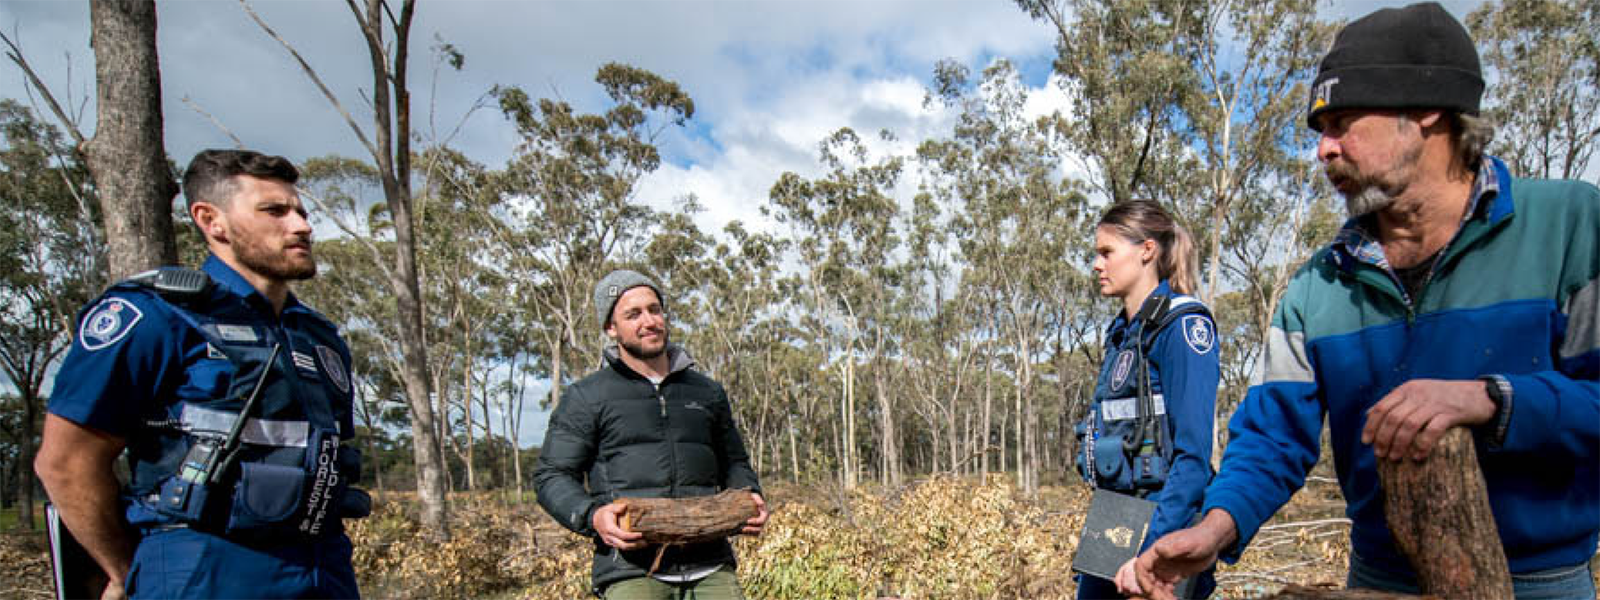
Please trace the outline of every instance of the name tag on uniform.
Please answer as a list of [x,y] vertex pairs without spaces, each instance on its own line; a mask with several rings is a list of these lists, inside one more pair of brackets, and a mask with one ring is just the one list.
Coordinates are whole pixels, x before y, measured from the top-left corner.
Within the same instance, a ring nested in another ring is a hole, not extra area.
[[[1102,406],[1102,419],[1107,422],[1133,419],[1138,416],[1138,397],[1133,397],[1103,401]],[[1154,415],[1165,415],[1165,406],[1163,396],[1159,394],[1154,394],[1151,399],[1152,411]]]
[[225,341],[246,342],[257,342],[259,338],[254,328],[250,326],[238,325],[218,324],[216,327],[218,335]]

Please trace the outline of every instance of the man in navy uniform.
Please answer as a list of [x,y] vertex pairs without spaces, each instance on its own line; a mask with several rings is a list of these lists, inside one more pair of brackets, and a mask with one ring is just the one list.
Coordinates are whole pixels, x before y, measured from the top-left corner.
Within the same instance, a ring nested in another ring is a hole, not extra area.
[[[353,433],[349,351],[332,323],[296,300],[288,285],[316,274],[308,217],[294,186],[299,174],[287,159],[247,151],[206,150],[192,159],[183,180],[189,212],[212,253],[199,271],[164,267],[115,285],[81,312],[72,347],[57,374],[35,467],[63,522],[110,578],[103,597],[357,597],[358,590],[340,517],[364,517],[371,500],[347,484],[359,479],[359,454],[348,444]],[[120,485],[112,465],[126,449],[132,481]]]

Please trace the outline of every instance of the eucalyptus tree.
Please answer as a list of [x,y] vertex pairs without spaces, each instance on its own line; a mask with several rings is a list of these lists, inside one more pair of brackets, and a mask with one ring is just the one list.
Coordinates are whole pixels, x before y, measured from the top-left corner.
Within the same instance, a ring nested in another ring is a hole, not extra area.
[[[971,436],[963,431],[963,416],[970,424],[973,408],[967,400],[975,383],[982,339],[974,323],[976,311],[965,310],[957,298],[950,297],[958,274],[953,260],[947,211],[942,210],[925,183],[915,198],[906,230],[907,242],[906,287],[900,359],[907,384],[909,406],[926,427],[928,451],[927,471],[957,474],[977,471],[972,466],[983,450],[974,450]],[[941,466],[940,453],[946,456]]]
[[[674,333],[686,329],[684,339],[696,352],[697,359],[726,387],[758,471],[770,464],[767,457],[778,455],[775,444],[783,438],[771,430],[782,425],[787,409],[772,381],[778,346],[785,343],[777,285],[782,243],[770,234],[748,231],[739,220],[725,225],[722,239],[714,239],[698,230],[691,217],[692,209],[664,218],[660,231],[644,249],[646,259],[674,291],[669,308],[673,315]],[[684,208],[696,208],[689,201]]]
[[[1311,158],[1304,150],[1314,144],[1304,125],[1305,84],[1314,75],[1320,52],[1330,41],[1334,25],[1316,20],[1316,0],[1230,0],[1208,4],[1201,16],[1202,33],[1189,41],[1196,49],[1192,56],[1200,81],[1184,98],[1186,125],[1181,134],[1192,141],[1202,162],[1201,171],[1207,184],[1203,196],[1182,198],[1178,204],[1204,234],[1202,252],[1207,262],[1200,297],[1210,304],[1221,291],[1225,275],[1223,239],[1257,238],[1298,212],[1306,198],[1293,183],[1302,180]],[[1245,194],[1255,194],[1255,203],[1240,205]]]
[[[788,241],[800,266],[796,287],[801,293],[799,322],[838,370],[840,391],[840,434],[838,440],[841,482],[846,489],[855,488],[863,469],[857,439],[857,361],[876,362],[894,344],[889,306],[892,296],[900,291],[902,272],[893,255],[901,243],[895,224],[900,206],[890,194],[899,179],[904,161],[900,156],[872,157],[866,144],[852,129],[842,127],[819,144],[819,159],[828,172],[812,181],[792,172],[783,173],[769,191],[769,202],[762,210],[790,229]],[[886,482],[898,483],[900,459],[893,400],[880,373],[875,374],[881,474]],[[887,142],[893,138],[886,130],[879,135]]]
[[[493,242],[489,209],[492,200],[487,169],[448,147],[433,146],[414,158],[420,175],[414,199],[419,245],[419,276],[424,294],[428,327],[425,334],[431,357],[430,374],[438,402],[440,439],[448,441],[464,463],[467,489],[476,489],[475,432],[475,411],[483,420],[485,437],[489,434],[486,375],[480,364],[493,349],[494,330],[488,326],[494,314],[506,305],[504,274],[488,261],[495,255],[482,251]],[[451,419],[452,409],[459,411],[464,435],[456,436]]]
[[68,349],[75,331],[74,313],[101,289],[106,258],[99,244],[94,243],[99,214],[86,165],[55,128],[36,119],[28,109],[10,99],[0,100],[0,132],[5,146],[0,149],[0,370],[15,390],[22,411],[15,436],[18,451],[15,488],[19,496],[19,523],[25,530],[33,527],[34,442],[44,406],[43,387],[55,361]]
[[1502,0],[1483,4],[1468,15],[1467,24],[1490,72],[1490,81],[1484,101],[1487,115],[1499,123],[1492,152],[1506,160],[1514,173],[1534,177],[1578,178],[1585,175],[1590,160],[1600,146],[1600,4],[1581,0]]
[[961,286],[978,290],[995,300],[996,334],[1003,339],[1012,385],[1013,450],[1019,485],[1030,492],[1038,488],[1039,416],[1034,386],[1037,381],[1036,363],[1045,353],[1044,342],[1054,307],[1070,299],[1057,296],[1061,279],[1073,269],[1061,260],[1086,242],[1088,234],[1082,221],[1087,201],[1076,183],[1062,176],[1060,166],[1068,148],[1060,135],[1063,117],[1056,113],[1031,120],[1024,112],[1027,94],[1012,64],[999,59],[984,69],[981,80],[973,81],[967,68],[947,61],[938,66],[931,98],[960,111],[951,139],[924,141],[917,154],[928,168],[933,196],[960,206],[951,223],[963,266]]
[[1140,197],[1165,200],[1187,185],[1191,175],[1180,169],[1189,153],[1173,132],[1182,127],[1181,108],[1185,96],[1195,90],[1198,75],[1193,67],[1195,51],[1191,39],[1203,34],[1203,14],[1209,2],[1202,0],[1014,0],[1032,18],[1047,22],[1057,30],[1057,55],[1053,67],[1059,83],[1072,99],[1070,118],[1062,121],[1063,129],[1087,171],[1090,188],[1114,203]]
[[656,227],[657,214],[636,200],[638,179],[659,167],[661,159],[655,143],[667,127],[684,125],[694,112],[693,100],[675,83],[643,69],[610,62],[599,69],[596,78],[614,105],[601,114],[581,114],[563,100],[532,99],[518,87],[499,87],[492,93],[521,138],[515,154],[494,182],[496,234],[506,251],[505,268],[517,273],[515,293],[546,327],[538,328],[550,367],[551,405],[558,404],[568,364],[593,364],[599,360],[599,323],[594,323],[590,293],[595,282],[612,266],[634,257]]
[[395,310],[392,322],[397,324],[406,392],[411,411],[419,498],[423,506],[420,520],[432,538],[448,539],[446,475],[430,385],[423,299],[418,275],[416,223],[413,216],[412,123],[409,79],[410,35],[416,8],[416,0],[400,0],[397,12],[388,0],[346,1],[365,47],[372,84],[363,97],[371,111],[370,129],[363,128],[325,84],[308,62],[251,9],[246,0],[240,0],[241,7],[262,30],[281,44],[341,116],[372,159],[372,169],[381,187],[391,225],[387,235],[393,238],[383,257],[393,265],[383,271]]

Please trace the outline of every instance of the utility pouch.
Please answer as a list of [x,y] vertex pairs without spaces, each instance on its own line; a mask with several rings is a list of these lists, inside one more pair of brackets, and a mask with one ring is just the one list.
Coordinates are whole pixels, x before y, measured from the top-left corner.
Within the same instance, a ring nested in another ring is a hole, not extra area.
[[170,477],[161,484],[155,508],[159,513],[185,523],[194,524],[201,521],[212,486],[202,481],[192,482],[176,477]]
[[372,500],[370,495],[365,491],[351,486],[341,495],[337,509],[339,518],[364,518],[370,515],[372,508]]
[[241,464],[240,478],[236,483],[226,531],[231,534],[256,532],[291,521],[300,505],[304,492],[306,477],[305,471],[301,467],[249,462]]
[[1161,487],[1166,480],[1169,466],[1167,460],[1158,453],[1148,452],[1133,458],[1134,473],[1133,480],[1135,486],[1142,489],[1157,488]]
[[[371,514],[372,498],[366,491],[346,485],[343,492],[337,499],[336,513],[338,518],[363,518]],[[361,454],[357,448],[341,445],[338,449],[337,459],[338,473],[343,484],[359,482],[361,475]]]
[[1123,450],[1123,436],[1115,434],[1101,436],[1094,444],[1094,455],[1096,475],[1099,486],[1116,490],[1128,490],[1132,488],[1132,475],[1129,471],[1127,457]]

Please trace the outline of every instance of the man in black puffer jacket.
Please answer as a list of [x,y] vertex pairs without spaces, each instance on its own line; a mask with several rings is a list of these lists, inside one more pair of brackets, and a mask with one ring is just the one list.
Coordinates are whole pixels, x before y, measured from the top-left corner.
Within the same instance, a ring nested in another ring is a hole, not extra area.
[[719,383],[692,369],[694,361],[683,348],[670,344],[662,294],[654,281],[634,271],[620,270],[608,274],[597,284],[594,296],[597,319],[614,343],[604,350],[605,366],[568,387],[550,420],[534,480],[540,505],[565,528],[596,540],[591,583],[597,595],[607,599],[677,598],[689,591],[696,599],[743,598],[734,573],[736,562],[728,540],[668,548],[654,574],[648,572],[658,549],[644,546],[638,533],[623,531],[618,524],[621,497],[690,497],[711,495],[726,489],[749,488],[761,513],[748,521],[742,533],[757,536],[769,516],[724,389]]

